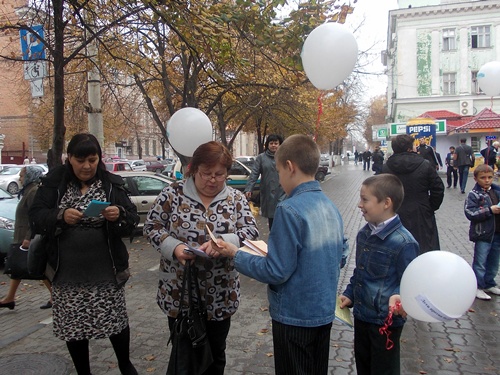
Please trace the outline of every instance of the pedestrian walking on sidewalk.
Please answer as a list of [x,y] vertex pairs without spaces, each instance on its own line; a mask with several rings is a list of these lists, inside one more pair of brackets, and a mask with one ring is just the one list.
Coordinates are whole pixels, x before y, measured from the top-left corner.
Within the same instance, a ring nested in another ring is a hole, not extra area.
[[[450,151],[447,155],[445,159],[445,164],[447,167],[447,172],[446,170],[447,178],[447,188],[450,188],[453,181],[453,188],[457,188],[458,177],[458,173],[456,165],[456,162],[454,158],[455,148],[454,146],[450,146],[449,151]],[[453,180],[452,182],[452,178],[453,176]]]
[[[130,275],[128,267],[128,252],[122,238],[131,236],[139,220],[135,206],[130,200],[122,178],[107,171],[102,160],[102,150],[94,135],[81,133],[74,135],[67,147],[67,159],[64,165],[54,168],[42,180],[29,213],[35,231],[48,237],[48,260],[46,274],[53,284],[53,330],[56,337],[65,341],[78,375],[87,375],[91,373],[89,354],[89,339],[109,338],[116,354],[120,371],[123,375],[137,375],[136,370],[129,358],[130,332],[126,307],[124,285]],[[96,214],[85,214],[85,210],[95,201],[111,203]]]
[[400,339],[406,315],[400,296],[400,284],[403,273],[408,265],[418,255],[418,244],[412,235],[402,224],[396,212],[402,203],[404,194],[403,185],[395,175],[381,174],[367,179],[363,182],[360,193],[360,201],[358,205],[367,223],[358,233],[356,240],[356,266],[349,283],[340,298],[342,308],[353,307],[354,323],[354,348],[357,373],[365,375],[370,374],[400,375]]
[[330,345],[330,336],[336,303],[336,292],[344,246],[344,232],[342,219],[337,208],[322,192],[319,184],[314,178],[320,158],[319,148],[310,137],[303,135],[292,135],[283,142],[276,154],[276,164],[279,174],[280,183],[288,197],[277,205],[274,223],[268,239],[268,255],[264,258],[238,249],[235,245],[225,241],[217,242],[221,249],[215,248],[224,257],[234,258],[235,267],[242,273],[268,285],[269,310],[271,315],[274,350],[275,375],[311,374],[320,375],[327,374]]
[[[18,193],[19,201],[16,208],[13,239],[15,246],[20,246],[25,249],[28,249],[32,237],[29,223],[28,212],[35,196],[42,172],[41,168],[33,167],[28,165],[23,167],[20,172],[19,177],[22,188]],[[11,275],[8,293],[0,302],[0,308],[5,308],[14,309],[16,304],[15,299],[15,295],[22,280],[15,275]],[[50,297],[49,302],[39,307],[42,309],[52,308],[52,298]],[[51,294],[51,283],[45,278],[43,282]]]
[[284,193],[279,181],[279,177],[276,169],[275,154],[278,149],[283,142],[283,138],[277,134],[272,134],[267,137],[265,145],[265,151],[257,156],[253,167],[244,191],[248,200],[250,200],[255,185],[260,176],[260,186],[259,190],[260,196],[260,209],[262,216],[268,218],[268,223],[269,229],[271,229],[276,208],[278,202],[284,198]]
[[460,140],[460,145],[456,148],[455,152],[455,156],[456,166],[458,167],[459,181],[461,192],[463,195],[465,192],[466,186],[468,178],[469,172],[470,167],[474,166],[475,162],[475,156],[471,146],[466,144],[466,139],[464,138]]
[[434,166],[421,156],[414,152],[414,139],[409,135],[403,134],[395,137],[392,143],[394,153],[383,166],[383,173],[391,173],[399,177],[404,187],[404,198],[398,213],[403,224],[415,238],[419,244],[420,254],[432,250],[439,250],[440,246],[435,214],[441,205],[444,197],[444,185]]
[[370,150],[365,150],[361,155],[363,163],[363,170],[370,170],[370,166],[372,154]]
[[487,293],[500,295],[500,288],[497,287],[495,279],[499,269],[500,255],[500,208],[498,204],[500,201],[500,186],[493,184],[494,173],[493,168],[484,163],[475,168],[474,173],[475,186],[469,193],[466,202],[464,210],[466,216],[470,221],[469,239],[474,243],[474,255],[472,267],[477,279],[477,289],[476,298],[490,301],[491,297]]

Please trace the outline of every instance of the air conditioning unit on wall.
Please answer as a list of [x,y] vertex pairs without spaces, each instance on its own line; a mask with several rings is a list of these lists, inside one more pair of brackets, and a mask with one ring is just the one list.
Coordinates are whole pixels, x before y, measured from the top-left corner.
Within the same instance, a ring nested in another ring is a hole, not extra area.
[[460,103],[459,113],[463,116],[468,116],[473,115],[473,101],[471,100],[461,100]]

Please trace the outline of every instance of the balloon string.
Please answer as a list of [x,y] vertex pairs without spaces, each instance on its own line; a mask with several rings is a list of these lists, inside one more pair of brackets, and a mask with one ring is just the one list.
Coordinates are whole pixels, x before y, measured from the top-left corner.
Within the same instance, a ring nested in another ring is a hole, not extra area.
[[393,322],[393,312],[399,310],[400,306],[401,306],[400,302],[396,302],[396,303],[395,307],[389,307],[389,311],[388,315],[385,320],[383,326],[379,328],[379,333],[382,335],[386,334],[386,348],[387,350],[391,350],[394,346],[394,342],[389,338],[392,333],[389,329]]
[[313,138],[316,143],[317,140],[319,131],[320,121],[321,116],[323,112],[322,107],[322,101],[323,93],[320,93],[320,94],[317,99],[318,105],[318,112],[316,126],[314,138]]

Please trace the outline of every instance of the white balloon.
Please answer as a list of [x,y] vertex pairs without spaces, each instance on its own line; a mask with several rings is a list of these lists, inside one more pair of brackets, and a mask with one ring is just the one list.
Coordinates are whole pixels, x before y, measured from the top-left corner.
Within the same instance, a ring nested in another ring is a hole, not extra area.
[[477,74],[477,78],[479,86],[484,93],[489,96],[495,96],[500,95],[500,61],[493,61],[485,64],[481,67]]
[[202,144],[212,140],[212,125],[210,120],[207,115],[198,109],[190,107],[185,107],[175,112],[168,121],[166,130],[169,142],[175,150],[182,155],[189,157],[191,157],[196,149]]
[[404,310],[414,319],[427,322],[440,322],[456,319],[463,315],[474,302],[477,284],[474,272],[468,263],[458,255],[445,251],[430,251],[419,256],[410,263],[403,274],[400,286],[401,303]]
[[336,23],[325,23],[315,29],[309,34],[304,43],[301,55],[303,67],[308,78],[315,87],[322,90],[327,90],[332,89],[346,79],[352,72],[357,60],[358,46],[353,34],[343,25]]

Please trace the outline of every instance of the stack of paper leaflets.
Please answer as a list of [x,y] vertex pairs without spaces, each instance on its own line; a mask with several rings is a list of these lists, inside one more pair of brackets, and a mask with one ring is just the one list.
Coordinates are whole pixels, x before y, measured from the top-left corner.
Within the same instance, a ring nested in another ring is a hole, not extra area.
[[267,256],[268,251],[267,244],[262,240],[248,240],[248,239],[243,241],[244,246],[239,249],[254,255],[263,256],[263,257]]
[[346,325],[351,328],[353,328],[353,324],[351,316],[350,309],[346,307],[345,306],[342,310],[340,307],[341,302],[339,296],[337,296],[335,315],[335,320],[336,320]]

